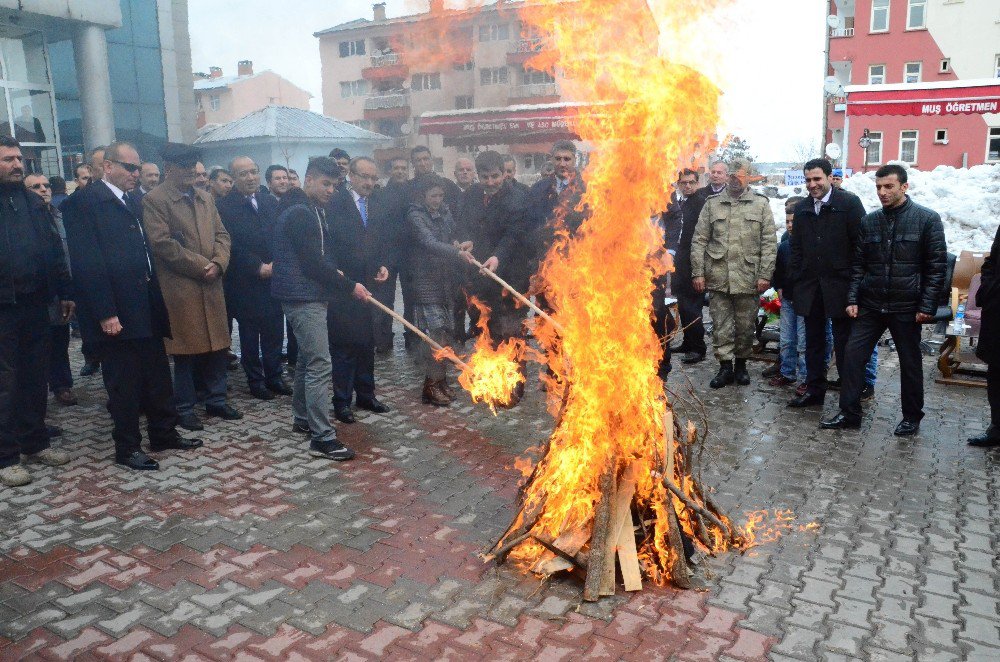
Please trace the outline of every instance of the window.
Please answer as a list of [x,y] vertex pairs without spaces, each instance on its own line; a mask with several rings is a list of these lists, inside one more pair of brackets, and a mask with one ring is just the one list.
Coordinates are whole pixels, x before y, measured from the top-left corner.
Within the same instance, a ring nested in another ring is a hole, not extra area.
[[922,29],[926,27],[926,0],[909,0],[908,4],[907,25],[907,30]]
[[870,142],[867,152],[867,164],[879,164],[882,160],[882,132],[871,132],[868,135]]
[[950,58],[945,58],[940,61],[939,69],[939,73],[944,74],[951,72]]
[[1000,78],[1000,54],[995,55],[995,73],[994,77],[996,78]]
[[441,79],[439,73],[421,74],[415,74],[412,76],[411,87],[412,91],[423,91],[428,90],[441,89]]
[[473,96],[469,95],[464,95],[455,97],[455,108],[459,110],[468,109],[474,108],[474,100]]
[[341,58],[351,57],[357,55],[365,55],[366,51],[365,46],[365,40],[361,39],[362,40],[344,41],[339,43],[339,53]]
[[890,0],[873,0],[870,32],[887,32],[889,29],[889,10]]
[[868,83],[871,85],[880,85],[885,83],[885,65],[871,65],[869,68],[869,78]]
[[917,162],[918,144],[918,139],[919,131],[909,131],[901,131],[900,135],[899,160],[912,165]]
[[462,63],[458,63],[454,64],[454,71],[472,71],[474,68],[474,61],[470,60],[468,62]]
[[904,69],[904,83],[920,83],[922,76],[922,62],[910,62],[905,64]]
[[541,153],[526,154],[522,158],[521,171],[527,174],[536,173],[540,172],[542,168],[548,160],[548,155]]
[[988,134],[987,153],[986,161],[1000,162],[1000,127],[989,128]]
[[481,85],[485,86],[492,85],[507,84],[509,79],[508,67],[492,67],[490,68],[483,68],[480,70],[481,76]]
[[367,96],[369,92],[369,83],[365,80],[356,80],[354,81],[345,81],[340,83],[341,93],[342,98],[347,98],[363,96]]
[[219,95],[210,95],[209,103],[211,111],[219,111],[221,104],[221,100]]
[[550,74],[546,72],[529,69],[526,70],[522,69],[519,74],[520,84],[522,85],[539,84],[554,83],[555,81],[554,77]]
[[479,26],[479,42],[498,41],[505,41],[509,39],[509,28],[508,24],[489,24]]
[[948,144],[948,133],[947,129],[938,129],[935,133],[935,143],[940,144]]

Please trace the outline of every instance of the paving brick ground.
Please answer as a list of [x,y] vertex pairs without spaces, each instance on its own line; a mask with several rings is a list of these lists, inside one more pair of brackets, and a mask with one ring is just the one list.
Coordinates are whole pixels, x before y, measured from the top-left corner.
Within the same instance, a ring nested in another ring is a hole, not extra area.
[[359,424],[340,427],[341,438],[359,452],[356,461],[338,465],[308,457],[302,438],[291,433],[288,399],[264,403],[250,399],[242,375],[230,372],[233,401],[247,416],[237,423],[209,420],[203,453],[160,454],[161,472],[134,475],[114,466],[101,378],[79,379],[80,407],[51,407],[51,421],[67,429],[59,445],[74,457],[69,467],[35,469],[33,485],[0,493],[0,659],[268,660],[449,659],[907,660],[1000,660],[1000,544],[1000,453],[968,451],[965,434],[983,429],[984,392],[932,384],[928,360],[928,417],[918,438],[901,441],[891,436],[899,405],[895,358],[884,359],[877,393],[860,433],[818,432],[819,410],[791,413],[783,405],[790,392],[765,386],[755,365],[753,386],[712,392],[704,387],[714,370],[712,362],[676,369],[670,384],[682,394],[693,383],[707,406],[711,431],[705,477],[734,515],[761,508],[794,509],[797,524],[818,523],[812,530],[793,529],[773,544],[703,562],[698,570],[705,590],[684,592],[661,587],[588,605],[574,580],[539,581],[510,569],[484,566],[474,554],[498,534],[509,518],[518,476],[512,462],[551,429],[540,395],[532,390],[520,407],[496,416],[465,401],[445,411],[419,405],[419,375],[402,349],[378,362],[380,396],[394,408],[387,416],[359,414]]

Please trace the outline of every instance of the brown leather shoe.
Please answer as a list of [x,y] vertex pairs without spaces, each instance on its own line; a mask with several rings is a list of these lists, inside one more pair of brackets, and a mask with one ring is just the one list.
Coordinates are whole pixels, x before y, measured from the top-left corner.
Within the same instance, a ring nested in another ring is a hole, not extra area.
[[422,401],[426,404],[430,404],[436,406],[447,406],[452,402],[441,389],[438,382],[430,378],[426,378],[423,386],[422,397]]
[[438,382],[440,389],[451,401],[455,400],[457,396],[455,391],[445,378]]

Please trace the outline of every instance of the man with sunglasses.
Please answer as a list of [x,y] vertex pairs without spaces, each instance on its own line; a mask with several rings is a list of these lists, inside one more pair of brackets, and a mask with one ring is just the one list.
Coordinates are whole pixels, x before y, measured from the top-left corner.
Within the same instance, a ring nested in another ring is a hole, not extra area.
[[[57,402],[66,406],[77,405],[78,401],[72,390],[73,380],[68,353],[70,339],[69,320],[63,319],[57,299],[50,309],[50,324],[49,387]],[[61,213],[52,203],[52,192],[49,179],[43,174],[38,173],[25,176],[25,187],[42,198],[51,214],[53,225],[62,240],[64,253],[68,255],[68,249],[66,245],[66,236]],[[69,265],[67,256],[67,269]]]
[[20,462],[37,462],[53,466],[67,463],[69,459],[65,453],[50,448],[50,435],[45,424],[49,343],[49,303],[58,296],[61,319],[68,320],[75,306],[69,299],[70,282],[61,241],[53,225],[48,206],[41,197],[25,188],[23,158],[19,142],[8,136],[0,136],[0,286],[0,484],[13,487],[31,483],[31,476]]
[[204,399],[206,414],[226,420],[239,420],[243,415],[227,403],[227,381],[228,353],[231,343],[222,278],[229,265],[231,239],[222,222],[211,194],[195,186],[200,150],[186,145],[167,143],[161,152],[165,165],[165,181],[143,198],[144,220],[170,318],[172,338],[167,340],[167,353],[174,357],[174,391],[181,428],[198,431],[204,427],[194,410],[198,399],[195,386],[197,375],[207,394]]

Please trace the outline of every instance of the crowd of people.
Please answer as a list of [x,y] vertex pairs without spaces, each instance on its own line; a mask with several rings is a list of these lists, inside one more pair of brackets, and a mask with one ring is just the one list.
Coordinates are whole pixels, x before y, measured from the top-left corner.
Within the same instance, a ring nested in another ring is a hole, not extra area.
[[[69,457],[49,444],[58,431],[44,423],[49,389],[63,406],[76,404],[68,355],[71,322],[78,327],[84,361],[81,375],[103,375],[117,463],[134,471],[160,468],[142,447],[141,416],[145,415],[149,452],[196,449],[203,443],[178,432],[203,430],[208,419],[237,420],[243,416],[228,400],[233,322],[239,334],[239,360],[253,398],[291,397],[292,429],[308,437],[311,455],[343,462],[355,454],[338,440],[335,423],[354,424],[353,406],[384,414],[390,408],[376,397],[375,356],[393,350],[393,319],[374,308],[371,299],[393,309],[399,284],[406,319],[441,346],[457,346],[486,330],[494,343],[526,336],[526,309],[483,272],[492,272],[548,310],[539,267],[559,231],[573,236],[588,218],[575,143],[558,141],[541,178],[530,188],[517,180],[516,160],[489,150],[457,161],[453,180],[435,174],[430,150],[423,146],[390,163],[384,184],[375,160],[338,150],[310,160],[302,177],[287,166],[258,164],[246,155],[207,170],[196,147],[168,143],[159,156],[164,170],[123,141],[97,149],[73,171],[75,188],[67,197],[65,181],[25,171],[20,146],[12,138],[0,138],[0,187],[3,191],[0,304],[0,482],[11,487],[31,482],[26,463],[65,464]],[[710,388],[748,384],[760,294],[775,286],[782,301],[781,360],[763,374],[775,386],[798,385],[790,407],[822,405],[832,356],[840,379],[840,412],[820,424],[828,430],[859,427],[862,401],[873,394],[876,342],[888,329],[900,358],[903,416],[896,435],[915,435],[924,416],[919,326],[934,320],[945,284],[946,245],[939,215],[909,200],[905,168],[889,164],[875,174],[882,209],[867,215],[858,197],[840,189],[827,160],[812,160],[804,166],[809,197],[787,201],[787,235],[777,243],[768,199],[751,189],[748,162],[712,163],[703,189],[694,170],[681,171],[667,210],[659,218],[675,272],[652,283],[654,327],[665,342],[659,373],[665,381],[671,369],[670,338],[681,333],[684,364],[706,360],[705,300],[712,319],[712,344],[719,367]],[[422,402],[446,407],[456,398],[446,365],[408,329],[403,342],[423,367]],[[984,330],[1000,300],[992,257],[983,269]],[[990,369],[994,426],[971,444],[1000,444],[996,369]],[[666,304],[668,288],[677,305],[680,330]],[[522,382],[508,406],[516,406],[525,392]]]

